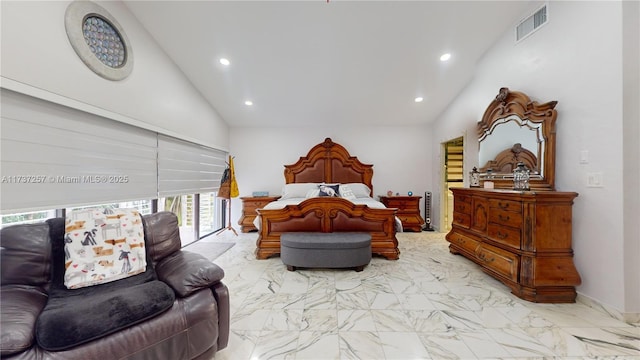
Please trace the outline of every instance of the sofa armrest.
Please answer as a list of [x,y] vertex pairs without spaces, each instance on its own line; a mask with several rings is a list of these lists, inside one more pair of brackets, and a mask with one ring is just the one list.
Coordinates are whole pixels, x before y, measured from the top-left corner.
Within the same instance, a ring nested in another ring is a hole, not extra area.
[[46,293],[37,287],[27,286],[10,285],[1,287],[0,294],[0,357],[2,357],[22,352],[27,350],[33,346],[35,342],[35,326],[37,319],[45,305],[48,297]]
[[220,267],[201,255],[187,251],[178,251],[173,254],[163,259],[157,263],[155,267],[158,279],[168,284],[176,293],[179,297],[186,297],[194,292],[204,288],[209,288],[222,280],[224,276],[224,272]]
[[219,282],[212,287],[212,291],[217,303],[218,309],[218,323],[219,327],[218,340],[218,351],[227,347],[229,341],[230,331],[230,302],[229,291],[225,283]]

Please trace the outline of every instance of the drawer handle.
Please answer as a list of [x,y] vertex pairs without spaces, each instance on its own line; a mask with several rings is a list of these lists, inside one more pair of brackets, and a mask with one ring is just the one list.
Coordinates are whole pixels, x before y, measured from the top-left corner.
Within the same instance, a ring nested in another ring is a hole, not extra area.
[[504,210],[507,210],[509,206],[509,205],[510,204],[506,203],[499,202],[498,205],[498,207]]
[[457,238],[457,241],[461,244],[467,243],[466,242],[466,240],[462,238],[458,237],[460,238]]
[[492,257],[489,259],[487,259],[486,255],[483,253],[478,257],[482,260],[486,262],[490,262],[489,263],[494,261],[495,259],[496,258]]
[[496,235],[498,238],[502,239],[506,239],[508,236],[509,235],[505,233],[501,233],[499,230]]
[[499,214],[498,216],[499,220],[505,222],[510,220],[510,216],[503,217],[502,214]]

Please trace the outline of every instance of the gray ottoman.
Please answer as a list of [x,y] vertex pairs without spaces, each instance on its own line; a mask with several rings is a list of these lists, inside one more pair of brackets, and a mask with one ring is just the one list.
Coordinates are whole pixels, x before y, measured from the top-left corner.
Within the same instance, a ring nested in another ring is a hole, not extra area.
[[280,238],[280,258],[290,272],[298,268],[354,268],[357,272],[362,271],[371,259],[371,235],[367,233],[343,232],[327,233],[294,232],[290,233],[283,233]]

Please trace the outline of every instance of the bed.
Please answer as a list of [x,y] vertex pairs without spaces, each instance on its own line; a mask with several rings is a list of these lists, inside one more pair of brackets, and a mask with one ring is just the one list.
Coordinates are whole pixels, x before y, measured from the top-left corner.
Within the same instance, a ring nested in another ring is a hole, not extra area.
[[[259,233],[256,243],[256,259],[265,259],[280,253],[280,235],[287,232],[366,232],[372,235],[372,255],[378,255],[391,260],[398,259],[400,253],[396,236],[396,209],[387,208],[378,201],[374,200],[372,183],[373,165],[364,164],[352,155],[342,146],[327,138],[323,142],[316,145],[295,163],[290,165],[284,165],[285,189],[290,190],[291,196],[285,193],[278,201],[267,204],[264,208],[257,210],[259,215],[255,220]],[[355,199],[351,197],[309,196],[308,190],[318,184],[329,184],[343,186],[353,191]],[[368,196],[364,196],[363,191],[368,192]]]

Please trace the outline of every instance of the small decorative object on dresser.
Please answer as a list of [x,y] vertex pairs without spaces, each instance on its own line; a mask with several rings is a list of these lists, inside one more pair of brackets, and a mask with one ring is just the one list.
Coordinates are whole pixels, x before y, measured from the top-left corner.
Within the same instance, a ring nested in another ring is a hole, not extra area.
[[254,226],[254,220],[258,215],[255,209],[260,209],[269,203],[277,200],[280,196],[254,196],[250,197],[241,197],[242,203],[242,215],[237,223],[241,226],[241,232],[246,233],[259,230]]
[[514,170],[513,178],[514,186],[514,190],[529,190],[529,186],[530,170],[526,168],[526,166],[523,162],[519,162]]
[[424,220],[420,214],[420,208],[419,203],[422,196],[379,196],[380,200],[387,208],[397,208],[396,216],[401,220],[404,231],[409,230],[417,232],[421,232]]
[[468,174],[470,174],[470,187],[480,187],[480,174],[478,171],[477,167],[473,167],[472,171]]

